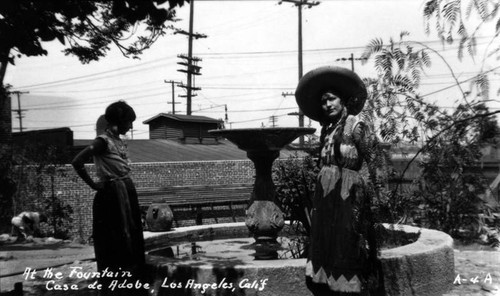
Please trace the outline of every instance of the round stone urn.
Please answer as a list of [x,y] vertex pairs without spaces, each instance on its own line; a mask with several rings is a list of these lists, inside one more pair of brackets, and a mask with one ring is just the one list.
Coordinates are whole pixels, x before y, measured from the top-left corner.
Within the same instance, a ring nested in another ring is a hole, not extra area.
[[146,216],[146,221],[149,231],[155,232],[159,232],[168,231],[172,228],[173,218],[173,213],[171,209],[168,204],[162,203],[152,203],[149,207]]

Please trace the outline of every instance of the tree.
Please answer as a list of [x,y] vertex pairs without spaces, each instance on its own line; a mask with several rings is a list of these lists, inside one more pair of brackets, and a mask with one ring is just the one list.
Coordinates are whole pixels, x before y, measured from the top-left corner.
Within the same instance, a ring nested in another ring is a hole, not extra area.
[[[399,175],[401,180],[410,165],[419,156],[424,156],[420,163],[422,170],[421,177],[416,180],[417,190],[400,194],[396,185],[379,204],[386,207],[392,221],[420,222],[422,226],[437,228],[456,235],[473,220],[478,218],[482,209],[482,201],[478,196],[488,190],[482,173],[469,170],[480,163],[482,145],[492,142],[499,132],[497,122],[492,116],[500,111],[489,112],[485,104],[485,92],[480,90],[475,97],[471,97],[472,92],[463,89],[452,69],[438,52],[419,42],[405,40],[409,33],[403,32],[399,41],[390,40],[387,44],[380,39],[374,39],[366,48],[363,57],[365,61],[372,59],[379,76],[366,80],[371,98],[363,116],[377,124],[377,130],[385,142],[395,143],[420,141],[423,145]],[[420,81],[425,69],[431,66],[431,55],[436,55],[448,65],[451,74],[461,92],[456,109],[451,113],[430,102],[418,93]],[[484,85],[475,83],[479,90]]]
[[[422,174],[418,181],[419,187],[412,193],[412,203],[422,211],[415,214],[423,219],[419,223],[426,227],[441,229],[455,237],[474,236],[481,228],[479,216],[487,207],[480,197],[488,190],[488,185],[484,176],[478,168],[482,157],[481,148],[499,133],[495,120],[487,116],[487,108],[480,102],[470,107],[461,103],[450,116],[454,118],[452,122],[447,118],[441,118],[438,124],[439,136],[435,137],[424,146],[422,152],[426,155],[421,162]],[[492,133],[487,130],[491,128],[497,131]]]
[[[458,57],[462,59],[466,50],[473,59],[479,55],[482,60],[482,67],[480,75],[477,75],[475,82],[481,88],[483,97],[487,99],[489,88],[489,74],[494,70],[500,68],[497,66],[488,70],[486,60],[496,55],[498,60],[500,57],[500,47],[497,40],[500,34],[500,1],[496,0],[427,0],[424,6],[423,14],[425,21],[425,29],[428,35],[431,31],[431,24],[433,23],[437,34],[443,42],[454,43],[458,38]],[[489,40],[484,53],[478,53],[478,40],[483,33]],[[496,93],[500,95],[500,88]]]
[[23,0],[1,0],[0,5],[0,161],[0,207],[3,211],[0,215],[0,225],[5,225],[5,219],[11,215],[12,182],[9,176],[10,166],[12,157],[11,138],[11,106],[8,90],[9,86],[4,85],[4,79],[9,63],[14,64],[16,58],[23,56],[41,56],[49,54],[43,47],[44,42],[57,40],[66,47],[64,51],[66,55],[75,55],[83,64],[98,60],[106,55],[113,44],[126,56],[135,58],[148,48],[160,37],[165,34],[168,27],[165,22],[175,20],[175,7],[184,5],[184,0],[111,0],[107,1],[75,0],[60,1],[56,0],[35,1]]
[[[168,0],[170,7],[166,9],[157,6],[164,4],[167,0],[129,0],[97,1],[81,0],[59,1],[55,0],[47,1],[5,0],[0,5],[0,66],[0,80],[2,84],[8,63],[13,63],[16,55],[34,56],[47,55],[47,51],[43,47],[42,43],[56,39],[67,47],[64,53],[76,55],[83,63],[95,61],[104,56],[112,44],[116,45],[124,55],[137,56],[150,46],[158,37],[163,35],[167,27],[164,22],[174,20],[175,15],[174,6],[183,4],[184,0]],[[134,35],[134,27],[142,25],[147,36]]]

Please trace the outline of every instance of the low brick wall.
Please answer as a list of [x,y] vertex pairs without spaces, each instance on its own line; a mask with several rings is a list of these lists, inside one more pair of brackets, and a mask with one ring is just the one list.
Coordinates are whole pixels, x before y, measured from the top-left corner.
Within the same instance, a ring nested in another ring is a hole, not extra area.
[[[156,187],[180,185],[220,185],[242,183],[254,183],[254,164],[249,160],[230,160],[228,161],[203,161],[181,162],[145,163],[132,163],[132,177],[137,188],[148,187]],[[34,180],[36,167],[23,167],[23,179],[19,180],[20,188],[16,196],[17,204],[16,213],[27,210],[38,210],[44,207],[31,201],[40,200],[44,198],[51,198],[53,191],[55,196],[59,198],[72,207],[73,211],[73,224],[70,232],[72,238],[81,238],[88,241],[92,231],[92,203],[95,192],[91,189],[79,178],[70,165],[58,167],[53,180],[53,190],[51,177],[47,175],[42,176],[45,189],[37,193],[32,182]],[[86,165],[90,175],[95,179],[95,172],[94,165]]]
[[[243,204],[236,204],[231,206],[227,205],[221,205],[213,206],[207,205],[199,206],[171,207],[174,217],[173,226],[174,228],[191,226],[197,225],[197,220],[200,220],[201,225],[225,223],[240,222],[244,221],[247,205]],[[148,230],[146,224],[145,230]],[[199,210],[202,213],[198,213]]]

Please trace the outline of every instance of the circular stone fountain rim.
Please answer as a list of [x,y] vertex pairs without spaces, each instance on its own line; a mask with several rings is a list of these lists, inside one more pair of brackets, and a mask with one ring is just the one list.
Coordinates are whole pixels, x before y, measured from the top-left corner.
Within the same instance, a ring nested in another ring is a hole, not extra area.
[[[443,295],[451,288],[455,274],[454,267],[453,240],[446,233],[434,230],[403,225],[397,225],[392,229],[413,233],[421,233],[416,242],[391,249],[382,250],[380,258],[384,275],[384,284],[387,295]],[[229,261],[228,265],[215,264],[209,261],[192,261],[188,262],[159,256],[149,255],[146,259],[147,264],[157,270],[158,281],[154,285],[160,285],[164,278],[179,270],[189,270],[193,278],[203,279],[207,282],[217,282],[216,270],[225,270],[236,271],[239,275],[238,280],[254,278],[255,279],[268,279],[270,284],[266,288],[262,295],[282,295],[285,290],[287,295],[304,295],[309,294],[304,279],[306,264],[306,259],[256,260],[238,263]],[[215,234],[221,230],[231,233],[236,233],[235,228],[248,231],[245,224],[241,222],[188,227],[165,233],[145,233],[146,243],[151,245],[152,240],[168,242],[168,236],[188,236],[192,237],[201,234]],[[261,292],[247,289],[248,295],[253,296],[261,295]]]
[[[435,230],[404,225],[395,225],[395,229],[411,233],[420,233],[418,239],[412,243],[390,249],[381,250],[381,259],[387,259],[427,253],[431,252],[435,252],[440,249],[447,248],[452,248],[453,240],[450,236],[443,232]],[[224,223],[209,225],[202,225],[177,228],[171,231],[165,232],[144,232],[146,247],[149,251],[168,241],[170,237],[178,238],[183,237],[192,238],[198,235],[203,235],[208,233],[213,234],[219,233],[223,231],[238,230],[236,232],[240,234],[247,229],[244,222],[237,222],[233,223]],[[279,266],[298,266],[305,265],[305,259],[278,259],[276,260],[257,260],[250,262],[248,266],[245,265],[239,266],[243,268],[252,268],[258,266],[268,267],[273,265],[273,262],[280,262]],[[387,229],[391,224],[383,224]],[[218,239],[216,235],[213,239]]]

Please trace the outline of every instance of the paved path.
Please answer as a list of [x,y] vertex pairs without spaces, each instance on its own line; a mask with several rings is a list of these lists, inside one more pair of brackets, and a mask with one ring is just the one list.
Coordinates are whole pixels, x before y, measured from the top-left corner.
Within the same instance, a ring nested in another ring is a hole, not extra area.
[[[88,260],[94,258],[94,251],[92,246],[79,244],[51,239],[36,239],[31,242],[15,243],[9,239],[0,240],[0,296],[4,292],[12,290],[16,282],[23,282],[24,286],[29,288],[36,284],[36,281],[26,280],[22,273],[28,269],[41,271],[54,266],[64,266],[54,269],[65,269],[69,265],[94,264],[85,262]],[[5,275],[13,275],[6,277],[1,277]],[[24,295],[30,295],[29,292]]]
[[455,249],[455,284],[453,290],[449,292],[446,296],[453,296],[458,295],[462,296],[469,295],[490,295],[500,296],[500,251],[478,250],[465,250]]

